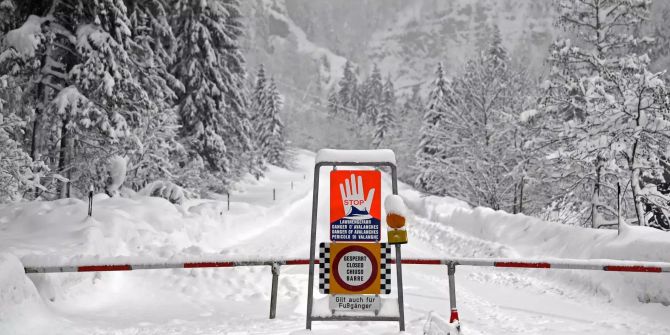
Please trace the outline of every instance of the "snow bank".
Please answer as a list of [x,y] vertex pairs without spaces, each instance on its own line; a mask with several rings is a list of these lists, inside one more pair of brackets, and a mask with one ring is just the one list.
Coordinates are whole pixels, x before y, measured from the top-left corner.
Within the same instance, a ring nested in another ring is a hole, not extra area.
[[23,266],[17,257],[8,253],[0,253],[0,334],[14,334],[19,329],[25,329],[25,325],[17,324],[12,321],[19,317],[27,317],[33,315],[38,312],[43,312],[44,308],[42,301],[35,287],[28,277],[24,273]]
[[[670,262],[670,234],[652,228],[635,226],[625,226],[619,236],[615,230],[590,229],[553,223],[520,214],[515,215],[486,208],[471,208],[450,198],[429,197],[420,198],[413,194],[407,202],[413,210],[427,216],[430,220],[442,223],[468,235],[499,245],[498,249],[485,249],[486,254],[469,256],[492,257],[598,259],[607,259]],[[554,270],[541,274],[568,282],[622,301],[658,302],[670,306],[670,277],[666,274],[647,274],[586,271],[568,270]],[[432,229],[434,234],[446,234],[449,232]]]

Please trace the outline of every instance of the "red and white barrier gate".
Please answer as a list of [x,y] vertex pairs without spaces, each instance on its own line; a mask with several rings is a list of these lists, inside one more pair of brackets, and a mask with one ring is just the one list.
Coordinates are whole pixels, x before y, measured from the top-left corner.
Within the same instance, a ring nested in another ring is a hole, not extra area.
[[[609,260],[589,260],[567,259],[537,260],[478,258],[446,258],[444,259],[402,259],[401,263],[409,265],[447,265],[448,273],[450,297],[450,314],[449,323],[456,323],[460,329],[460,322],[456,305],[455,282],[455,274],[456,266],[464,266],[539,269],[562,269],[649,273],[670,273],[670,263],[660,262],[648,262]],[[117,260],[107,263],[98,260],[95,265],[91,264],[55,266],[24,266],[25,273],[101,272],[106,271],[122,271],[185,268],[183,269],[258,266],[271,266],[273,276],[270,315],[270,319],[274,319],[276,310],[277,283],[281,265],[306,265],[310,264],[310,259],[269,259],[267,260],[258,260],[240,261],[226,260],[195,262],[184,262],[124,263]],[[394,264],[396,260],[391,260],[389,264]]]

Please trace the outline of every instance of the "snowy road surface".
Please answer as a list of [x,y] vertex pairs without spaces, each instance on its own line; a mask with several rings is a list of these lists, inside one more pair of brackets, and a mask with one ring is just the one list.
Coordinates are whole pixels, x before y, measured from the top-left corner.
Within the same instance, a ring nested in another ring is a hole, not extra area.
[[[103,258],[116,255],[163,257],[184,256],[197,258],[200,253],[220,253],[225,257],[258,256],[308,257],[313,155],[301,151],[294,171],[274,168],[260,181],[248,179],[238,184],[235,192],[231,192],[231,210],[226,212],[225,201],[194,201],[181,210],[160,199],[97,199],[94,205],[94,220],[85,220],[86,203],[72,200],[50,203],[11,205],[0,207],[0,251],[17,255],[25,262],[66,262],[97,255]],[[177,270],[154,270],[93,274],[39,274],[30,276],[42,297],[34,300],[28,297],[33,286],[25,287],[25,296],[0,289],[0,334],[282,334],[301,333],[305,323],[307,266],[286,266],[281,268],[277,320],[268,320],[271,276],[269,267]],[[661,274],[611,274],[576,272],[561,270],[517,270],[461,267],[456,272],[457,298],[464,334],[670,334],[670,308],[667,304],[670,276]],[[577,251],[537,246],[527,242],[517,244],[485,238],[469,229],[462,229],[463,221],[450,224],[450,220],[474,211],[454,199],[421,198],[415,190],[401,184],[400,192],[413,210],[409,223],[410,243],[403,248],[404,257],[479,257],[560,256]],[[449,303],[446,266],[406,265],[404,269],[407,333],[420,335],[430,310],[448,318]],[[398,334],[396,323],[384,322],[338,323],[314,322],[313,334]],[[327,241],[327,178],[322,178],[318,240]],[[517,221],[524,217],[493,213],[491,217]],[[390,183],[385,175],[383,198],[390,189]],[[612,245],[626,242],[598,236],[598,241],[609,239]],[[650,303],[641,303],[643,293],[648,291]],[[277,201],[272,200],[272,188],[277,191]],[[666,240],[655,241],[665,246]]]

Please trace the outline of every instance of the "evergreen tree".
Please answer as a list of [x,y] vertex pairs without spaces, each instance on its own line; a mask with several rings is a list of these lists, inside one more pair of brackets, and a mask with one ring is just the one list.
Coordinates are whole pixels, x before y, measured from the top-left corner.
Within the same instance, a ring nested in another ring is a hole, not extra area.
[[240,23],[239,4],[233,0],[202,1],[196,0],[179,0],[175,3],[176,13],[174,26],[178,44],[176,55],[178,60],[172,70],[176,77],[184,83],[185,91],[180,98],[179,113],[182,126],[182,138],[191,152],[204,160],[210,170],[223,174],[227,181],[246,166],[245,160],[251,148],[251,127],[246,107],[247,103],[244,90],[244,61],[238,46],[238,39],[242,32]]
[[[109,157],[123,151],[123,147],[135,146],[137,142],[132,139],[131,130],[144,126],[143,117],[147,110],[157,109],[151,101],[147,92],[137,79],[137,62],[132,59],[131,46],[137,46],[132,39],[131,24],[125,4],[120,0],[106,0],[89,3],[86,10],[93,20],[77,27],[77,50],[83,61],[73,67],[70,72],[73,82],[66,94],[59,94],[56,99],[53,110],[62,113],[62,129],[61,154],[59,167],[73,164],[73,151],[77,151],[84,159],[77,162],[85,165],[78,168],[78,179],[88,181],[78,187],[83,190],[92,181],[102,189],[106,178],[95,178],[109,173],[107,161]],[[61,108],[62,102],[71,98],[81,101],[88,100],[88,108],[81,110],[74,104],[69,104],[67,109]],[[105,120],[94,130],[87,124],[90,120]],[[103,150],[99,149],[111,143],[113,147]]]
[[403,180],[414,180],[417,174],[416,167],[414,163],[419,142],[419,136],[422,123],[422,118],[425,107],[421,94],[421,86],[417,84],[412,87],[411,93],[403,95],[400,99],[403,103],[397,107],[394,128],[393,126],[389,147],[395,151],[397,159],[399,178]]
[[162,0],[143,0],[131,3],[128,9],[131,26],[132,42],[130,50],[133,61],[136,65],[133,70],[133,75],[146,92],[149,100],[146,108],[140,112],[137,126],[131,127],[129,140],[125,152],[128,157],[127,185],[137,190],[143,187],[146,183],[158,180],[174,181],[186,185],[180,177],[179,164],[183,164],[187,159],[185,150],[177,140],[178,120],[174,106],[177,99],[177,92],[183,92],[183,86],[169,71],[168,65],[174,61],[173,49],[176,43],[169,21],[166,5]]
[[0,202],[4,202],[17,200],[24,196],[24,193],[36,187],[42,187],[39,183],[38,176],[33,172],[34,166],[32,160],[21,147],[20,143],[11,138],[12,128],[19,126],[21,122],[15,115],[5,118],[0,112]]
[[364,113],[361,113],[366,121],[372,124],[376,124],[378,117],[383,107],[384,91],[384,84],[382,80],[381,74],[376,64],[375,64],[369,78],[365,81],[361,95],[361,105],[364,106]]
[[265,164],[263,159],[267,157],[264,154],[265,136],[264,131],[265,114],[268,101],[268,92],[267,81],[263,65],[261,64],[257,72],[255,86],[254,86],[250,104],[252,122],[254,126],[253,140],[254,146],[254,151],[252,163],[250,166],[251,173],[258,179],[263,175],[264,165]]
[[267,88],[267,99],[264,116],[264,123],[266,124],[265,131],[267,135],[264,155],[269,163],[279,166],[286,166],[286,144],[284,132],[284,126],[279,115],[283,104],[281,96],[276,86],[274,79],[271,79],[270,83]]
[[[246,171],[253,160],[252,132],[246,96],[244,61],[237,42],[243,30],[238,0],[197,1],[193,0],[96,0],[22,1],[0,0],[0,30],[2,38],[0,61],[0,102],[4,121],[12,119],[12,126],[3,129],[9,140],[23,144],[21,149],[28,153],[37,197],[70,196],[70,184],[81,194],[85,192],[91,183],[104,187],[108,172],[108,158],[115,156],[124,157],[128,162],[126,185],[137,189],[153,179],[164,179],[195,188],[202,186],[220,189]],[[43,178],[49,172],[55,178]],[[40,178],[47,183],[39,187]]]
[[327,109],[329,113],[330,116],[335,117],[342,114],[341,102],[339,100],[339,96],[338,92],[334,89],[329,93],[327,100]]
[[420,132],[420,141],[418,150],[416,154],[416,169],[420,172],[416,178],[415,185],[425,192],[434,193],[438,193],[442,171],[438,164],[435,164],[437,158],[436,155],[440,150],[440,140],[437,136],[436,132],[440,128],[447,113],[447,109],[453,102],[453,94],[450,83],[448,82],[443,69],[442,63],[439,63],[436,72],[436,78],[432,85],[432,88],[428,98],[428,104],[424,111],[422,125]]
[[377,148],[381,147],[383,143],[385,143],[389,133],[395,122],[395,106],[396,102],[395,95],[395,90],[392,82],[389,76],[384,84],[383,89],[380,109],[375,121],[375,131],[373,139],[373,147]]
[[343,77],[338,84],[339,88],[338,93],[338,101],[341,107],[341,111],[345,113],[345,118],[352,120],[361,115],[352,115],[358,111],[359,111],[359,95],[357,78],[352,65],[350,61],[346,61],[343,71]]

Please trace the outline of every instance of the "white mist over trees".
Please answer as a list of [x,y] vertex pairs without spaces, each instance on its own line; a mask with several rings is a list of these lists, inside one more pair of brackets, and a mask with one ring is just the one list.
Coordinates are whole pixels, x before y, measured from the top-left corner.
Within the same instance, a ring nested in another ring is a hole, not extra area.
[[281,123],[277,114],[281,107],[281,97],[275,85],[269,88],[271,100],[268,113],[260,122],[267,122],[272,150],[255,148],[244,57],[238,45],[244,32],[239,2],[235,0],[120,0],[86,1],[82,0],[26,1],[3,0],[0,7],[0,25],[2,40],[0,58],[0,142],[2,200],[39,197],[44,199],[85,195],[90,185],[103,189],[109,176],[108,159],[118,156],[128,158],[125,186],[137,190],[153,180],[165,180],[195,191],[224,191],[229,184],[251,169],[249,161],[259,162],[254,168],[262,171],[265,163],[285,164],[285,148]]

